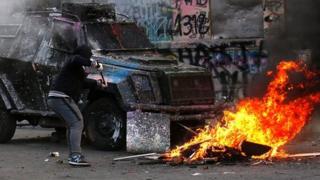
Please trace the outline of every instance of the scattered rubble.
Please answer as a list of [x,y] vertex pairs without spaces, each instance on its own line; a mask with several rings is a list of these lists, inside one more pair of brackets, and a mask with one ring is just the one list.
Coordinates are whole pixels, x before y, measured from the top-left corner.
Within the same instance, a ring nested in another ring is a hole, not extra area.
[[60,155],[60,153],[58,152],[50,152],[50,157],[59,157]]

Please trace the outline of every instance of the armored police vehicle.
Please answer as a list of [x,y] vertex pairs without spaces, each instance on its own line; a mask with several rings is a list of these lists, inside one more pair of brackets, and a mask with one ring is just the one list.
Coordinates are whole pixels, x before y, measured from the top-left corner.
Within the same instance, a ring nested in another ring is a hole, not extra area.
[[74,49],[77,45],[87,44],[92,47],[94,54],[93,58],[104,65],[103,72],[91,71],[88,77],[94,79],[100,79],[106,81],[108,87],[103,90],[92,89],[84,91],[79,105],[83,111],[85,122],[85,135],[93,145],[100,149],[113,150],[124,146],[126,135],[126,128],[127,112],[133,111],[162,113],[167,114],[171,121],[200,121],[212,117],[212,109],[214,102],[214,89],[211,74],[202,68],[179,63],[173,55],[160,53],[149,41],[143,29],[139,27],[133,22],[118,19],[114,9],[113,5],[85,4],[75,4],[67,3],[62,5],[62,11],[53,10],[43,11],[29,11],[24,13],[23,20],[19,23],[0,24],[0,143],[6,143],[13,137],[17,126],[22,121],[34,126],[40,126],[46,128],[54,128],[58,131],[63,129],[65,125],[47,106],[46,101],[51,81],[67,59],[71,56]]

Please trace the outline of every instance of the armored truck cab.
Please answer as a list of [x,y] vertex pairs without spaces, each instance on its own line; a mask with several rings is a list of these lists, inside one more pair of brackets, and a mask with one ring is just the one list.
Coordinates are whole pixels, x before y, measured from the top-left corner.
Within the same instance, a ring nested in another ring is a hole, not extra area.
[[39,125],[46,128],[54,128],[58,130],[64,127],[64,123],[47,106],[46,99],[52,79],[72,53],[75,47],[82,44],[86,44],[92,47],[94,54],[93,58],[103,64],[104,69],[101,73],[94,70],[90,70],[89,78],[107,81],[108,86],[104,90],[91,89],[83,92],[79,105],[83,111],[85,122],[85,134],[92,144],[100,149],[112,150],[123,147],[126,137],[126,128],[127,112],[137,111],[144,112],[154,112],[167,114],[171,121],[201,121],[213,117],[212,111],[214,107],[214,89],[211,74],[202,68],[179,63],[174,56],[168,53],[160,53],[150,43],[143,29],[139,27],[135,23],[116,19],[116,14],[113,7],[109,5],[89,4],[74,4],[68,3],[63,5],[63,11],[26,12],[23,21],[19,24],[1,24],[0,30],[0,143],[6,143],[13,137],[18,122],[26,120],[33,126]]

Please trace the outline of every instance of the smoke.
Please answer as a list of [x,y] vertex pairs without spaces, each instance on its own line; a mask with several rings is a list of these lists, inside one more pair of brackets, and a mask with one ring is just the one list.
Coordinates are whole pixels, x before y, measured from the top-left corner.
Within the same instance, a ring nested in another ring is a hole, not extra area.
[[51,4],[55,4],[53,2],[59,1],[57,0],[0,0],[0,23],[16,23],[23,20],[24,15],[23,15],[26,11],[31,10],[43,10],[47,7],[50,7]]
[[308,49],[312,50],[312,61],[313,65],[320,67],[319,58],[320,60],[320,52],[318,49],[320,46],[320,12],[318,9],[320,6],[320,1],[308,0],[300,1],[302,0],[292,0],[288,1],[287,0],[285,16],[282,21],[272,24],[272,27],[266,35],[266,42],[267,48],[274,59],[281,60],[279,59],[297,58],[297,53],[299,50]]
[[29,0],[0,0],[0,23],[2,24],[13,23],[17,23],[21,21],[23,17],[22,13],[26,10],[28,2],[28,1],[32,2]]
[[318,8],[320,7],[320,1],[306,0],[302,1],[296,0],[292,0],[288,6],[287,30],[289,42],[290,43],[294,44],[296,49],[312,49],[312,56],[313,63],[317,63],[318,67],[320,67],[319,61],[320,57],[319,49],[320,41],[320,13]]
[[22,1],[14,0],[0,0],[0,21],[1,23],[5,23],[9,22],[14,15],[13,14],[19,10],[17,9],[21,9],[21,5],[23,5],[20,3],[18,3]]
[[23,1],[15,0],[0,0],[0,14],[9,14],[14,10],[16,9],[14,8],[21,6]]

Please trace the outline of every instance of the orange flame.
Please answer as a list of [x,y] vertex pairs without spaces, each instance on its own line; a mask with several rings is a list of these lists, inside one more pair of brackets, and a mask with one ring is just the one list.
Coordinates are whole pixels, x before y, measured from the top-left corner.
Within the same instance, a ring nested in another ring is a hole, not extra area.
[[[303,73],[307,79],[315,77],[315,73],[306,70],[306,67],[294,61],[282,62],[278,65],[276,74],[274,74],[274,80],[269,84],[266,95],[261,99],[255,98],[241,100],[236,106],[234,112],[229,111],[225,111],[222,120],[215,125],[214,129],[207,126],[203,129],[199,130],[199,134],[189,142],[172,150],[168,153],[168,157],[181,157],[181,153],[198,143],[199,147],[195,152],[190,160],[198,160],[206,157],[208,151],[217,152],[226,147],[232,147],[240,150],[240,145],[244,140],[273,147],[267,157],[282,157],[287,154],[279,148],[284,145],[294,138],[302,129],[310,117],[315,103],[320,103],[320,92],[307,95],[292,100],[288,100],[288,92],[295,86],[289,86],[289,80],[288,71],[293,71]],[[304,87],[302,84],[298,87]]]

